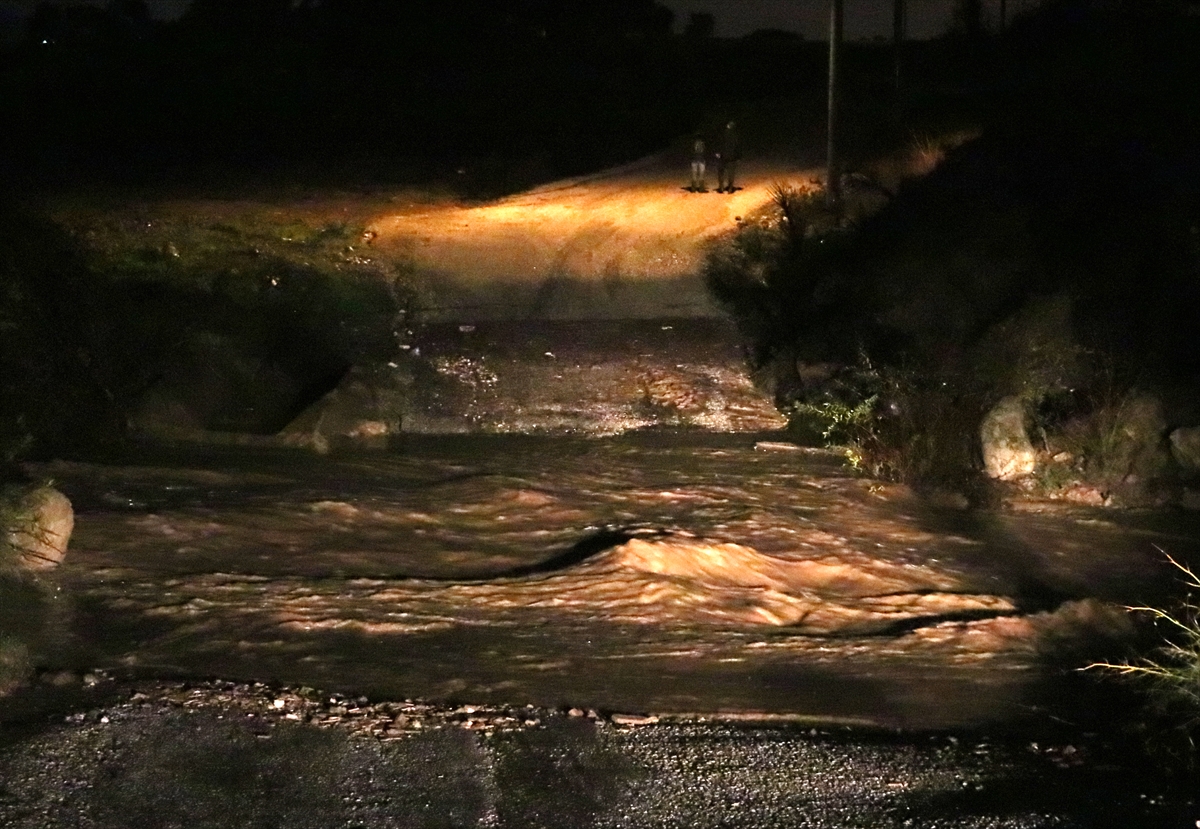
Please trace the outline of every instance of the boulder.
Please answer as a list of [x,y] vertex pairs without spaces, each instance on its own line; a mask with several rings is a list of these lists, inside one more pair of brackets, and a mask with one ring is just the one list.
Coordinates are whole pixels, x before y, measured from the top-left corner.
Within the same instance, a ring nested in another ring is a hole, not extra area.
[[312,377],[299,376],[255,351],[261,346],[216,333],[206,332],[188,338],[170,364],[165,366],[161,378],[142,395],[131,414],[130,426],[133,431],[156,437],[208,430],[257,434],[272,434],[288,421]]
[[1123,482],[1135,483],[1165,476],[1170,466],[1170,456],[1165,439],[1167,426],[1161,401],[1152,395],[1138,394],[1123,402],[1117,411],[1107,443],[1107,455],[1104,459],[1104,466],[1113,478],[1118,478]]
[[18,500],[9,526],[5,528],[7,546],[15,552],[20,565],[31,570],[47,570],[58,566],[65,556],[74,525],[74,516],[71,503],[62,493],[50,487],[40,487],[29,492]]
[[1025,424],[1025,404],[1021,397],[1015,395],[1004,398],[985,415],[980,429],[982,450],[986,473],[991,478],[1002,480],[1012,480],[1031,474],[1036,466],[1036,453],[1028,436]]
[[407,367],[391,364],[386,366],[354,367],[337,387],[306,409],[280,432],[281,441],[290,445],[307,446],[322,454],[329,451],[332,444],[347,444],[365,448],[386,448],[389,440],[400,433],[401,425],[406,416],[408,390],[411,380]]
[[1171,432],[1169,438],[1171,455],[1180,468],[1186,473],[1195,474],[1200,472],[1200,426],[1177,428]]

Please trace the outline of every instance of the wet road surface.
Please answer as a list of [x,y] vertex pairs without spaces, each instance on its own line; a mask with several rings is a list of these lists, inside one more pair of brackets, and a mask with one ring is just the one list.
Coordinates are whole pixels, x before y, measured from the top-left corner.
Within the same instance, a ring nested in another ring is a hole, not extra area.
[[0,825],[16,829],[69,826],[121,829],[149,827],[467,827],[799,827],[818,829],[853,827],[1181,827],[1195,827],[1200,811],[1194,796],[1165,788],[1162,780],[1118,764],[1120,750],[1094,734],[986,732],[908,733],[703,721],[650,722],[638,717],[532,708],[437,707],[342,698],[230,683],[122,684],[102,679],[90,688],[76,690],[21,725],[0,724]]

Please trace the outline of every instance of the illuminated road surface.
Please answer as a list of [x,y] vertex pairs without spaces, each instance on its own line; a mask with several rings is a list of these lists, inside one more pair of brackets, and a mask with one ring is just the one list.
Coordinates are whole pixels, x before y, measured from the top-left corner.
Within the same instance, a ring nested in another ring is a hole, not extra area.
[[554,183],[496,201],[475,206],[444,204],[374,219],[375,250],[410,263],[436,316],[464,320],[488,318],[588,319],[711,316],[719,313],[705,293],[699,273],[707,244],[735,229],[738,222],[770,202],[770,189],[776,184],[808,188],[821,172],[777,163],[746,163],[736,194],[693,193],[684,189],[686,169],[656,156],[635,164],[578,179]]

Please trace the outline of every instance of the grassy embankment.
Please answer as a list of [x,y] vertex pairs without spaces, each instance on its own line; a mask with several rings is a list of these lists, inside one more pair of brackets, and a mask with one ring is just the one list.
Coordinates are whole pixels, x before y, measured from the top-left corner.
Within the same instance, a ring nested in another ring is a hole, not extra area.
[[5,282],[2,433],[4,456],[72,454],[120,442],[148,391],[187,410],[186,426],[271,433],[331,386],[352,363],[394,354],[396,330],[413,300],[402,263],[374,258],[359,217],[339,210],[277,210],[238,203],[81,204],[62,201],[37,216],[29,210],[7,210],[0,225],[4,240],[0,274]]
[[1179,576],[1184,595],[1173,607],[1137,606],[1128,609],[1151,624],[1159,641],[1139,654],[1122,660],[1092,663],[1084,670],[1099,670],[1129,681],[1143,693],[1143,708],[1131,722],[1130,728],[1140,739],[1146,751],[1163,766],[1167,774],[1190,777],[1193,787],[1200,772],[1200,755],[1197,741],[1200,737],[1200,598],[1195,591],[1200,591],[1200,579],[1192,568],[1166,556]]
[[[1038,458],[1034,474],[1015,485],[1028,492],[1097,504],[1164,505],[1186,499],[1200,475],[1169,451],[1172,430],[1200,423],[1200,351],[1195,336],[1200,294],[1200,165],[1195,85],[1198,21],[1144,6],[1052,3],[989,47],[1005,59],[991,86],[980,91],[993,113],[979,118],[979,135],[948,152],[925,154],[938,164],[888,183],[895,195],[873,209],[829,212],[819,192],[779,191],[773,205],[752,218],[707,261],[708,284],[738,322],[750,345],[753,368],[794,418],[797,430],[845,447],[850,461],[870,474],[914,484],[956,488],[985,501],[1008,491],[981,475],[980,427],[985,414],[1002,398],[1018,399]],[[1131,716],[1130,730],[1145,735],[1148,750],[1175,765],[1194,754],[1197,721],[1200,627],[1193,593],[1174,607],[1142,609],[1158,623],[1150,656],[1109,666],[1147,681],[1151,706]],[[873,173],[879,181],[904,168],[904,155],[882,153]],[[1192,569],[1184,569],[1184,591],[1200,589]]]
[[910,154],[860,152],[860,165],[894,193],[879,210],[861,209],[852,193],[842,216],[829,215],[819,195],[781,191],[772,208],[753,218],[707,264],[709,286],[738,321],[751,345],[752,363],[799,425],[848,446],[853,462],[880,477],[966,489],[984,497],[995,490],[982,482],[979,431],[983,416],[1003,397],[1020,399],[1039,463],[1025,487],[1096,503],[1161,503],[1175,499],[1195,474],[1173,460],[1166,439],[1172,428],[1200,423],[1200,400],[1194,392],[1200,361],[1194,330],[1200,267],[1200,164],[1189,136],[1198,133],[1192,88],[1196,22],[1148,10],[1095,8],[1074,17],[1054,3],[980,50],[996,69],[990,82],[976,89],[979,135],[913,177],[920,146]]

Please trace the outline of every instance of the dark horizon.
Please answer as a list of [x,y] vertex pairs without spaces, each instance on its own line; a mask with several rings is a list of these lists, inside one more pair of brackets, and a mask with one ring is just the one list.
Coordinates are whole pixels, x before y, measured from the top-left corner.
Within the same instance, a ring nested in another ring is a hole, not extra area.
[[[708,13],[714,16],[715,36],[736,38],[761,30],[793,31],[810,40],[824,40],[828,18],[828,0],[658,0],[675,14],[675,32],[681,32],[692,13]],[[846,37],[852,40],[867,40],[890,36],[892,32],[892,4],[869,0],[846,0],[845,15]],[[908,33],[911,38],[921,40],[943,35],[952,24],[954,0],[908,0]],[[192,0],[144,0],[153,18],[164,21],[178,19],[190,4]],[[6,11],[13,15],[29,15],[44,0],[0,0],[0,20]],[[1009,18],[1039,4],[1042,0],[1007,0],[1007,13]],[[984,0],[984,16],[991,21],[998,19],[1000,0]],[[104,5],[105,0],[63,0],[62,5]]]

